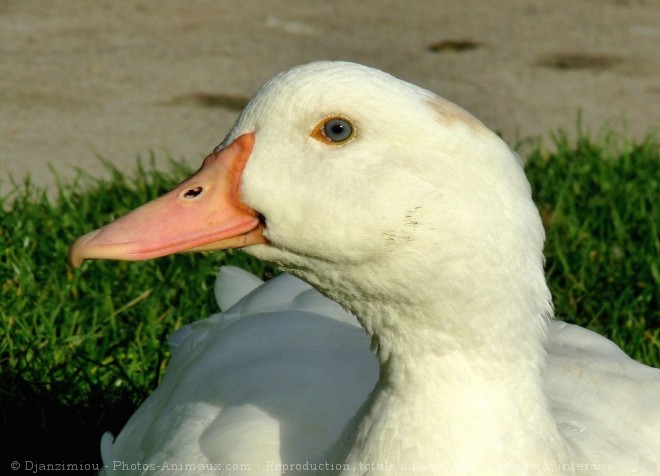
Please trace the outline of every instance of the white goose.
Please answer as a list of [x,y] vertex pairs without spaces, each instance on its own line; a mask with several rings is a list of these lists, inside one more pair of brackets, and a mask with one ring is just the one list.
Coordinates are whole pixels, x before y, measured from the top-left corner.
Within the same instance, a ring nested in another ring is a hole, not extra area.
[[182,251],[245,247],[246,252],[280,266],[354,313],[371,340],[357,325],[352,316],[288,274],[264,284],[232,268],[220,274],[220,304],[226,311],[175,333],[172,362],[162,384],[130,420],[115,442],[106,434],[101,447],[108,471],[125,469],[138,474],[277,474],[284,473],[513,475],[518,474],[660,474],[660,372],[631,360],[613,343],[585,329],[552,320],[552,303],[543,272],[543,228],[520,163],[504,142],[467,112],[427,91],[370,68],[350,63],[320,62],[294,68],[275,77],[256,93],[223,143],[207,157],[201,169],[173,191],[75,242],[69,254],[74,265],[88,258],[145,259]]

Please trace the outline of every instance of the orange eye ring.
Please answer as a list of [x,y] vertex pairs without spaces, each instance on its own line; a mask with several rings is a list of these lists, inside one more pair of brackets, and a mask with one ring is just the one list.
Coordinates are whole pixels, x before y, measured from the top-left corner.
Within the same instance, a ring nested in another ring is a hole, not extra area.
[[332,115],[324,118],[317,124],[310,134],[310,136],[319,141],[330,145],[342,145],[354,139],[356,136],[357,129],[354,123],[347,117],[340,115]]

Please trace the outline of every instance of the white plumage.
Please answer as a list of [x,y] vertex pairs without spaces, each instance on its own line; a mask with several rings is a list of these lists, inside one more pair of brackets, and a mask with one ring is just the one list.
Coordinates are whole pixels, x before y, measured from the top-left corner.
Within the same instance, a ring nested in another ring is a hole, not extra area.
[[[281,266],[358,316],[358,320],[300,280],[286,274],[264,284],[236,269],[222,269],[216,294],[224,312],[184,328],[172,336],[173,358],[163,382],[131,419],[114,443],[104,436],[102,453],[110,471],[118,462],[147,465],[147,474],[172,474],[171,464],[248,465],[243,467],[175,467],[183,474],[260,474],[326,472],[348,474],[512,475],[517,474],[660,474],[660,372],[631,360],[611,342],[582,328],[552,320],[552,305],[543,272],[543,228],[520,163],[506,145],[469,113],[427,91],[370,68],[348,63],[320,62],[295,68],[274,78],[255,95],[228,136],[197,174],[159,201],[81,239],[71,250],[72,262],[94,257],[140,259],[188,249],[210,249],[248,245],[246,252]],[[176,239],[151,237],[145,217],[183,207],[186,220],[219,189],[229,205],[221,226],[214,223],[212,238],[171,221]]]
[[239,268],[225,267],[219,275],[216,287],[216,298],[226,311],[178,330],[170,338],[171,362],[162,383],[133,416],[113,446],[108,436],[104,437],[103,460],[107,467],[119,467],[115,461],[153,465],[154,474],[171,474],[169,470],[160,471],[156,468],[164,463],[209,464],[210,471],[196,470],[189,474],[221,474],[212,462],[230,465],[226,474],[237,474],[234,466],[245,469],[247,464],[255,473],[275,474],[282,463],[302,462],[325,463],[330,448],[338,438],[345,423],[365,399],[377,380],[378,364],[369,347],[369,341],[354,317],[301,281],[289,275],[282,275],[263,285],[259,279]]

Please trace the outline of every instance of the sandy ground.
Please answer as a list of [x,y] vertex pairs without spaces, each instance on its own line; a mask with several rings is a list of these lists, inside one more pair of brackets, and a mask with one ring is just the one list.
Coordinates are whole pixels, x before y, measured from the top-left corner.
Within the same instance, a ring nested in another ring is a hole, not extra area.
[[579,110],[584,126],[596,132],[604,125],[638,138],[660,126],[660,0],[453,0],[404,2],[400,0],[264,1],[178,1],[0,0],[0,191],[9,190],[9,175],[20,180],[29,172],[37,183],[52,187],[53,179],[48,163],[63,178],[72,177],[76,166],[101,175],[97,154],[130,171],[138,156],[148,157],[152,150],[159,164],[165,164],[167,155],[197,163],[226,134],[242,105],[262,83],[276,73],[294,65],[320,59],[344,59],[372,65],[434,91],[464,106],[510,142],[561,128],[575,130]]

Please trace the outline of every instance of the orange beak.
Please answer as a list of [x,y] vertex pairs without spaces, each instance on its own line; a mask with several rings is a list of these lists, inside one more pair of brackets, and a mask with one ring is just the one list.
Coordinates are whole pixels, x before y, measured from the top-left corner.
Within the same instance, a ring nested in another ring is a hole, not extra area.
[[248,133],[239,137],[228,146],[206,157],[201,168],[192,176],[179,185],[175,189],[101,228],[78,238],[70,248],[68,256],[71,264],[76,268],[86,259],[144,260],[186,251],[200,251],[242,247],[267,242],[262,235],[263,227],[256,212],[240,202],[240,185],[242,173],[250,156],[254,141],[254,133]]

